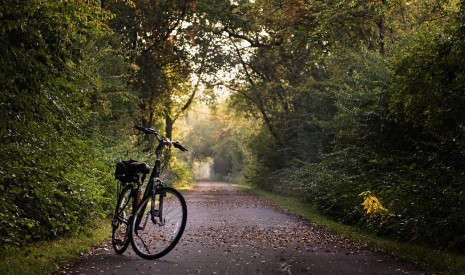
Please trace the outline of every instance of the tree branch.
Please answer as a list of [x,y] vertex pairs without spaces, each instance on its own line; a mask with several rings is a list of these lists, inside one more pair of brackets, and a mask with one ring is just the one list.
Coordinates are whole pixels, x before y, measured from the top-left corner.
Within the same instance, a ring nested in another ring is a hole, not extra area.
[[169,28],[164,35],[160,37],[161,38],[157,40],[145,49],[141,51],[141,53],[142,55],[147,53],[154,49],[158,44],[157,42],[166,40],[175,29],[177,29],[183,20],[185,16],[187,8],[187,1],[189,0],[185,0],[184,3],[180,16],[177,19],[175,23],[172,28]]
[[270,48],[276,46],[280,46],[282,43],[282,41],[275,41],[271,43],[267,44],[261,42],[251,38],[245,35],[240,34],[236,33],[229,29],[229,28],[226,27],[221,30],[221,32],[227,33],[229,37],[241,39],[248,42],[249,43],[251,47],[262,48]]
[[[248,99],[251,100],[257,107],[262,116],[263,119],[270,132],[275,139],[278,143],[282,143],[281,142],[273,124],[270,118],[267,113],[262,101],[257,96],[256,101],[252,99],[253,98],[240,91],[238,92]],[[247,69],[247,68],[246,64],[241,55],[240,52],[235,43],[233,43],[235,49],[237,53],[240,60],[241,64],[244,69],[246,75],[254,91],[257,87],[250,74]]]

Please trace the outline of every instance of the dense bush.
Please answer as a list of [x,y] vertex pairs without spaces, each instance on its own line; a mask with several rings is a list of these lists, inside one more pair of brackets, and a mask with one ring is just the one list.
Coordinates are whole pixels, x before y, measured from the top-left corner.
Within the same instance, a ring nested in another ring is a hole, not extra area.
[[[0,101],[0,114],[2,118],[0,125],[0,191],[0,246],[56,237],[79,231],[93,221],[106,215],[114,192],[114,186],[111,178],[113,170],[108,164],[113,161],[108,154],[115,142],[107,138],[113,134],[113,125],[107,127],[111,122],[126,117],[113,111],[117,105],[124,101],[124,73],[128,71],[121,61],[124,57],[113,44],[114,40],[109,32],[101,23],[108,15],[93,4],[85,5],[77,1],[51,1],[30,0],[26,1],[7,1],[2,3],[0,47],[2,54],[0,58],[0,85],[2,89]],[[110,71],[107,67],[110,62],[113,66]]]
[[170,162],[169,168],[163,175],[163,180],[168,184],[178,188],[191,186],[190,185],[195,181],[192,169],[189,163],[183,161],[172,159]]

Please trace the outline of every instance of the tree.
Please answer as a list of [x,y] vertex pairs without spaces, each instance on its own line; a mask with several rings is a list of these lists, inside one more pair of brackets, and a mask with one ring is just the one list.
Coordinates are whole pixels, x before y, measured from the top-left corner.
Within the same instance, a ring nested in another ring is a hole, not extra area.
[[[232,64],[236,64],[240,70],[238,77],[227,85],[233,92],[232,105],[247,117],[262,122],[261,127],[247,141],[254,163],[244,169],[249,172],[249,181],[280,192],[298,193],[320,209],[344,221],[376,229],[379,233],[395,235],[406,240],[432,243],[436,246],[458,249],[463,246],[463,232],[457,229],[442,235],[447,227],[461,228],[463,209],[463,182],[460,177],[463,173],[463,105],[463,27],[463,1],[428,0],[421,1],[238,1],[223,4],[220,12],[213,16],[217,23],[215,32],[229,38]],[[376,225],[357,208],[358,194],[370,190],[383,197],[385,207],[394,213],[385,222]]]
[[190,111],[187,119],[189,126],[189,131],[186,136],[186,145],[190,150],[190,162],[197,162],[212,161],[212,166],[215,177],[222,180],[227,179],[235,181],[239,181],[243,175],[245,163],[249,162],[250,151],[248,142],[253,133],[254,125],[246,120],[240,118],[239,114],[232,112],[229,109],[226,102],[221,102],[216,110],[197,107]]
[[[21,243],[25,241],[51,238],[79,230],[95,218],[102,216],[111,188],[107,183],[110,174],[101,154],[101,130],[105,127],[98,127],[103,117],[109,119],[113,110],[109,104],[118,101],[116,92],[123,92],[124,80],[118,81],[113,79],[121,77],[126,69],[121,63],[122,55],[114,55],[119,51],[111,45],[111,35],[101,21],[110,18],[109,14],[99,9],[99,2],[90,2],[85,4],[80,1],[52,1],[28,0],[24,1],[7,1],[2,3],[0,48],[3,54],[0,58],[0,83],[3,89],[0,98],[0,113],[3,119],[0,124],[0,151],[3,156],[0,162],[0,189],[1,245]],[[103,71],[101,66],[111,58],[114,68]],[[115,92],[109,101],[110,92]]]
[[[174,123],[180,115],[188,109],[199,92],[202,75],[206,69],[206,51],[209,46],[209,39],[201,40],[193,36],[197,31],[194,14],[195,2],[184,1],[133,1],[129,3],[123,3],[116,1],[106,1],[105,7],[116,13],[116,18],[110,22],[110,26],[125,37],[127,48],[133,51],[133,62],[138,69],[135,87],[140,90],[140,117],[140,121],[144,126],[151,127],[155,125],[164,125],[166,137],[171,138]],[[192,85],[189,83],[193,74],[197,75],[197,83]]]
[[[464,59],[464,30],[463,25],[465,6],[462,2],[457,12],[447,24],[445,30],[439,33],[428,31],[419,34],[411,49],[401,56],[397,56],[393,65],[395,74],[395,79],[392,85],[392,95],[390,106],[393,113],[399,121],[402,121],[412,129],[405,137],[411,144],[415,167],[410,169],[416,174],[403,177],[410,179],[410,187],[415,190],[415,195],[411,195],[409,199],[417,204],[419,211],[411,211],[417,215],[409,213],[414,221],[409,221],[421,229],[415,229],[416,238],[457,250],[463,249],[464,245],[463,237],[464,231],[459,230],[447,233],[446,227],[451,228],[463,221],[459,218],[463,213],[464,198],[460,196],[464,191],[464,184],[462,176],[465,159],[463,154],[465,146],[464,139],[464,121],[463,108],[465,104],[463,93],[465,85],[464,78],[465,74]],[[435,214],[423,216],[427,212]],[[422,186],[420,191],[415,186]]]

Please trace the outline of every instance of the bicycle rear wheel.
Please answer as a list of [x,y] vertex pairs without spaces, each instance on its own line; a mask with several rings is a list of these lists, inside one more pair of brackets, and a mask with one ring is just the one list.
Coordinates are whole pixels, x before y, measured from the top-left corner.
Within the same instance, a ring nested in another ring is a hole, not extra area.
[[138,208],[134,217],[139,217],[138,219],[134,218],[132,223],[131,230],[132,237],[131,240],[135,252],[144,259],[154,259],[162,257],[171,251],[179,241],[184,231],[187,219],[187,209],[185,201],[182,195],[175,189],[168,187],[162,187],[157,193],[155,197],[149,196],[143,200]]
[[129,244],[129,236],[130,230],[129,230],[132,205],[133,205],[132,186],[128,184],[122,191],[118,199],[117,205],[112,223],[112,244],[114,251],[118,254],[122,254],[127,248]]

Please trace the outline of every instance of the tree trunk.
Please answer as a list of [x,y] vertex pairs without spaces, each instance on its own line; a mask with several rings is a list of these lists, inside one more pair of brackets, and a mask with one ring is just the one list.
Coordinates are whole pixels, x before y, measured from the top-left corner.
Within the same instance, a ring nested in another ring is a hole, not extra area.
[[382,16],[377,23],[379,30],[379,37],[378,35],[379,43],[379,53],[383,56],[385,56],[385,24],[384,19]]
[[170,141],[172,138],[172,134],[174,121],[173,120],[169,114],[165,114],[165,132],[166,136]]
[[[382,12],[379,16],[379,21],[378,19],[377,25],[379,29],[379,33],[378,37],[379,41],[379,53],[383,56],[385,56],[386,52],[385,46],[386,40],[386,20],[385,16],[387,16],[383,13]],[[388,4],[386,0],[381,0],[383,7],[387,9],[388,8]]]

